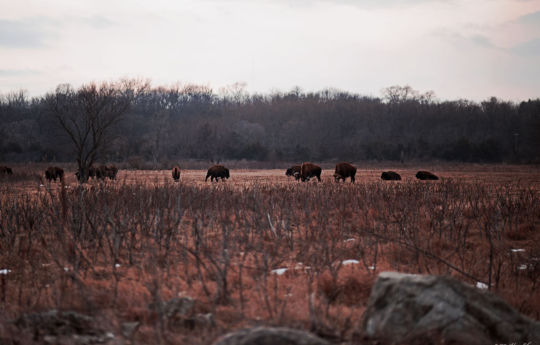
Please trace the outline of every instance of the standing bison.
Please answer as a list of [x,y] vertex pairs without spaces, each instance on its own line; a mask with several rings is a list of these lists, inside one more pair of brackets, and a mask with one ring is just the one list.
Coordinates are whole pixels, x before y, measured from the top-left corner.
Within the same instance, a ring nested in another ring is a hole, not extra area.
[[294,176],[295,179],[298,180],[300,179],[301,167],[301,165],[294,165],[292,166],[286,170],[286,176]]
[[416,178],[420,180],[438,180],[439,178],[437,176],[430,172],[426,171],[418,171],[416,175]]
[[220,178],[224,181],[224,179],[228,179],[230,177],[229,173],[229,169],[226,168],[222,165],[215,165],[209,168],[205,179],[206,182],[209,176],[211,178],[211,182],[215,179],[216,183],[217,182],[219,177]]
[[[113,165],[109,166],[102,165],[98,167],[95,167],[92,166],[88,168],[88,178],[93,178],[105,180],[103,179],[108,178],[112,180],[115,180],[118,172],[118,168],[117,167]],[[80,171],[77,171],[75,174],[78,180],[82,182],[82,175]]]
[[12,169],[6,166],[0,166],[0,176],[5,175],[12,175],[13,173]]
[[321,167],[318,166],[309,162],[306,162],[302,164],[300,173],[300,177],[303,182],[308,181],[313,177],[317,177],[317,178],[320,183],[321,179],[320,176],[322,171]]
[[175,182],[178,182],[180,178],[180,167],[176,165],[176,166],[173,167],[172,172],[172,176]]
[[46,179],[50,182],[52,180],[54,180],[56,182],[57,179],[60,179],[60,181],[63,181],[64,174],[64,170],[61,168],[55,166],[53,167],[49,167],[45,172]]
[[117,166],[111,165],[107,167],[106,168],[106,175],[109,179],[114,180],[115,180],[118,172],[118,168],[116,167]]
[[338,182],[341,178],[345,183],[346,178],[350,177],[352,183],[356,182],[355,181],[355,176],[357,169],[357,168],[352,165],[351,164],[346,162],[344,162],[336,164],[334,176],[335,181]]
[[401,176],[397,173],[393,171],[386,171],[381,174],[381,179],[384,180],[401,180]]

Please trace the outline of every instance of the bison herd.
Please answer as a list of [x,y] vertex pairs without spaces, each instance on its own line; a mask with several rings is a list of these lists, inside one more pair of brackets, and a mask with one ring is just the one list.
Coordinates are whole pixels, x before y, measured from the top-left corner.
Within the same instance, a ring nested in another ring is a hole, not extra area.
[[[321,167],[309,162],[305,162],[300,165],[293,165],[287,169],[285,175],[304,182],[308,181],[312,178],[316,178],[320,182],[322,170]],[[90,167],[87,172],[87,177],[93,179],[98,179],[103,180],[107,178],[114,180],[118,172],[118,168],[113,165],[108,166],[104,165],[96,167]],[[341,162],[336,165],[333,177],[336,182],[343,181],[344,183],[348,177],[354,184],[357,168],[348,162]],[[228,179],[230,176],[229,169],[221,165],[213,165],[208,169],[205,181],[210,177],[210,182]],[[48,182],[59,180],[62,181],[64,177],[64,170],[56,166],[50,166],[45,172],[45,176]],[[394,181],[401,180],[401,176],[397,173],[393,171],[384,171],[381,175],[381,180]],[[420,180],[438,180],[439,178],[431,172],[425,171],[418,171],[415,177]],[[179,166],[175,165],[172,170],[172,177],[175,182],[180,181],[181,170]],[[0,166],[0,176],[13,175],[13,170],[6,166]],[[79,181],[84,181],[83,175],[79,170],[75,174]]]
[[12,169],[6,166],[0,166],[0,176],[8,175],[12,175],[13,173]]
[[[118,172],[118,168],[113,165],[108,166],[104,165],[101,165],[97,167],[90,166],[92,167],[88,168],[87,175],[88,178],[93,179],[105,180],[107,177],[111,180],[115,180]],[[78,180],[81,181],[85,181],[84,175],[81,171],[77,171],[75,174]]]
[[[297,180],[308,181],[312,177],[317,177],[318,181],[321,181],[320,177],[322,170],[320,167],[312,163],[307,162],[300,165],[294,165],[286,170],[286,176],[292,176]],[[333,176],[336,182],[342,181],[344,182],[348,177],[354,184],[357,168],[348,162],[342,162],[337,164],[336,163],[335,171]],[[431,172],[425,171],[420,171],[416,174],[416,178],[420,180],[438,180],[439,178]],[[381,175],[381,180],[401,180],[401,176],[397,173],[393,171],[384,171]]]

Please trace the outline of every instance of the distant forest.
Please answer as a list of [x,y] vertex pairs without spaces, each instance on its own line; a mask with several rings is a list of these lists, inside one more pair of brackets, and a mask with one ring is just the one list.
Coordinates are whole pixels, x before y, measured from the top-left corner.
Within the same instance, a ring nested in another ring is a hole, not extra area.
[[[211,161],[240,160],[301,162],[306,161],[418,161],[437,160],[467,162],[495,162],[540,163],[540,99],[513,103],[492,98],[479,103],[466,100],[438,101],[429,93],[422,94],[409,87],[396,86],[385,89],[380,99],[332,89],[307,93],[297,89],[263,95],[246,93],[242,84],[237,84],[216,92],[207,86],[193,85],[166,87],[148,87],[134,97],[128,110],[108,134],[111,140],[98,158],[103,162],[143,162],[158,166],[164,162],[191,160]],[[73,143],[51,115],[44,96],[32,98],[20,91],[0,96],[0,162],[40,162],[45,161],[74,162]]]

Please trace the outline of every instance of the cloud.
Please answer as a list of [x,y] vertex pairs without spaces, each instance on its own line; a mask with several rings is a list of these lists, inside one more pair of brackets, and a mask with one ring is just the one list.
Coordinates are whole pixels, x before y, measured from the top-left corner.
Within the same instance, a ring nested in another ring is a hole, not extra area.
[[26,70],[8,69],[0,69],[0,77],[18,77],[23,76],[36,75],[41,74],[41,72],[37,70],[25,69]]
[[48,35],[46,30],[45,30],[38,24],[28,21],[20,21],[0,20],[0,46],[18,48],[39,48],[45,46],[45,42]]
[[515,53],[519,55],[531,56],[535,56],[540,55],[540,38],[536,38],[534,39],[533,39],[517,45],[511,48],[510,50]]
[[473,43],[474,43],[480,46],[488,48],[497,48],[491,41],[487,36],[481,35],[474,35],[469,38]]
[[531,28],[533,28],[540,29],[540,11],[535,11],[537,12],[530,13],[522,16],[513,21],[514,22],[518,24],[529,26]]

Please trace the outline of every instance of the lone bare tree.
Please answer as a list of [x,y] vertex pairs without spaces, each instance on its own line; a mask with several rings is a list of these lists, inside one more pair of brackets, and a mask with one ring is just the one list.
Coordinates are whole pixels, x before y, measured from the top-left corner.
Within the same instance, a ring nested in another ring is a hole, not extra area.
[[105,82],[100,84],[92,83],[84,85],[77,90],[66,84],[58,86],[55,92],[46,95],[45,100],[50,114],[69,137],[74,147],[78,169],[78,178],[81,183],[86,182],[89,176],[89,169],[110,141],[109,129],[118,122],[128,110],[133,99],[148,87],[148,82],[143,83],[137,80],[123,80],[119,82]]

